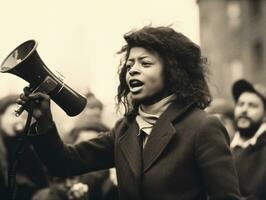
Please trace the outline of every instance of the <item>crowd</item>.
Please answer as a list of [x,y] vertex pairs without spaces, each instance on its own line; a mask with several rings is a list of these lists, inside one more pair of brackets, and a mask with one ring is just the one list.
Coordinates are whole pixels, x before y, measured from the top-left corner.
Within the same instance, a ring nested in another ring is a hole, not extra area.
[[[73,177],[65,178],[54,177],[48,172],[36,154],[32,145],[27,140],[17,168],[16,175],[16,200],[67,200],[71,199],[110,200],[118,198],[116,183],[110,179],[111,174],[109,170],[104,170]],[[0,140],[1,159],[0,184],[0,196],[3,200],[8,199],[8,165],[11,164],[18,141],[18,136],[23,130],[26,119],[26,113],[22,113],[21,117],[16,117],[14,112],[17,107],[16,101],[17,101],[19,95],[12,94],[5,97],[0,100],[0,131],[1,135]],[[73,144],[96,137],[109,129],[101,121],[103,105],[91,92],[86,93],[87,101],[87,105],[76,121],[72,130],[71,129],[65,138],[65,143]]]
[[[234,81],[231,92],[234,103],[224,99],[212,99],[206,80],[206,67],[199,47],[185,36],[169,27],[153,27],[149,26],[123,35],[126,42],[119,53],[124,54],[120,68],[117,101],[125,107],[125,116],[111,129],[105,126],[101,119],[103,104],[90,91],[87,95],[87,106],[79,116],[74,127],[63,141],[58,132],[50,110],[50,100],[48,95],[42,93],[30,94],[26,87],[22,95],[10,95],[0,100],[0,199],[8,199],[7,170],[13,158],[18,136],[23,130],[26,117],[26,111],[20,117],[16,117],[14,112],[16,104],[25,105],[29,99],[38,100],[34,107],[39,111],[26,142],[17,168],[16,191],[16,200],[60,200],[81,199],[85,200],[138,199],[169,200],[173,199],[190,200],[195,199],[234,200],[243,199],[266,200],[266,194],[266,163],[265,159],[266,153],[266,90],[264,86],[243,79]],[[112,179],[110,167],[117,170],[117,182]]]

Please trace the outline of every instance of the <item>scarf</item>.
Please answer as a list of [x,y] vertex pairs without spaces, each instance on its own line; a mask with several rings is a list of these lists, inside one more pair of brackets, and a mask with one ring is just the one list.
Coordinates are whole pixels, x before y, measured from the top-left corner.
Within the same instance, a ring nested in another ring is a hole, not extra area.
[[152,129],[158,119],[161,115],[169,106],[176,98],[177,97],[173,94],[171,95],[166,97],[159,101],[154,104],[146,106],[144,105],[140,105],[138,109],[138,114],[136,117],[136,121],[139,127],[139,133],[141,130],[143,131],[148,135],[150,135]]

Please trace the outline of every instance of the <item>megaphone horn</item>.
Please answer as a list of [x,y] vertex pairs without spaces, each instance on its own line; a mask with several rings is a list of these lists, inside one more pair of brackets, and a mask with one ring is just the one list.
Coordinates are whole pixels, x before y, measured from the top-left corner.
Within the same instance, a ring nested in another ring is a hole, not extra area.
[[[37,92],[39,91],[44,92],[49,95],[51,99],[67,113],[67,115],[72,116],[78,115],[85,107],[87,102],[86,98],[79,94],[67,85],[59,78],[51,72],[41,59],[36,50],[37,46],[37,42],[34,40],[28,40],[20,45],[16,48],[5,58],[0,67],[0,72],[5,73],[10,73],[20,77],[29,83],[30,87],[33,92]],[[24,108],[22,107],[17,110],[17,114],[19,115],[23,112]]]

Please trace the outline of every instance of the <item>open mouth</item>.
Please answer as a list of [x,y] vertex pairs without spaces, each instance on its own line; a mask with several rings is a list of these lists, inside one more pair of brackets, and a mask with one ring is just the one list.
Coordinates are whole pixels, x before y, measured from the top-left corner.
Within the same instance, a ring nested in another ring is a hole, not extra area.
[[134,88],[135,87],[139,87],[143,85],[143,82],[140,81],[136,79],[132,79],[134,80],[130,80],[129,83],[130,87]]
[[144,83],[136,79],[133,79],[129,81],[130,91],[133,93],[139,92],[142,88],[144,84]]

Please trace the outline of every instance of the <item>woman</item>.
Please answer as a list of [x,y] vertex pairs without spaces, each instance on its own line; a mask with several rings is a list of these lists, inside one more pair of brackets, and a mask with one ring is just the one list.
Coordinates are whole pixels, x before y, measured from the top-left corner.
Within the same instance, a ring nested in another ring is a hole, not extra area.
[[122,61],[119,75],[120,83],[117,96],[118,104],[122,103],[125,107],[125,115],[110,132],[105,133],[94,139],[82,142],[74,146],[68,146],[62,143],[52,118],[50,107],[49,97],[43,93],[29,94],[27,87],[17,103],[24,105],[30,99],[42,101],[35,106],[34,115],[37,121],[32,127],[32,135],[31,140],[39,155],[51,172],[59,176],[71,176],[95,170],[116,167],[120,199],[129,200],[143,199],[152,200],[177,199],[182,200],[209,199],[240,199],[239,188],[236,174],[228,144],[228,137],[225,129],[216,117],[208,117],[202,109],[208,105],[211,98],[205,78],[205,71],[204,60],[201,56],[201,52],[199,47],[182,34],[168,27],[152,27],[148,26],[139,30],[127,33],[124,37],[127,44],[119,51],[125,55]]

